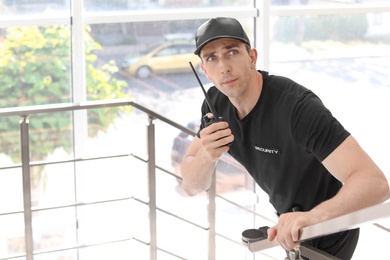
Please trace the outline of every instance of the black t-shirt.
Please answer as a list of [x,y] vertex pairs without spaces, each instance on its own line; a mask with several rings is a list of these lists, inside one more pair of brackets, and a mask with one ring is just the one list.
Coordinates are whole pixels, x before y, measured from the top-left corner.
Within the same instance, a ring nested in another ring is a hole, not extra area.
[[[263,71],[263,87],[261,95],[253,110],[242,120],[238,119],[235,108],[226,96],[214,87],[209,88],[208,92],[217,113],[227,122],[235,138],[230,147],[229,153],[247,169],[257,183],[269,196],[269,200],[279,214],[289,212],[294,207],[298,206],[303,212],[311,209],[320,203],[334,196],[343,185],[328,172],[321,162],[350,135],[313,92],[287,78],[268,74]],[[202,116],[210,111],[205,101],[202,107]]]

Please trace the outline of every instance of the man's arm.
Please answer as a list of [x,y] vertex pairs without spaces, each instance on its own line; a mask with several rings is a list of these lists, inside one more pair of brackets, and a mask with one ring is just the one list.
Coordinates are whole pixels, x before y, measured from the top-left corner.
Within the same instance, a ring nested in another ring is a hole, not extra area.
[[222,154],[229,150],[228,144],[233,141],[234,138],[226,122],[217,122],[219,123],[214,123],[201,130],[200,135],[201,138],[195,137],[182,161],[181,168],[182,182],[182,186],[185,192],[190,195],[195,195],[207,190],[210,186],[213,173],[218,160]]
[[364,150],[360,146],[352,136],[350,136],[323,161],[324,165],[330,173],[343,183],[343,187],[335,197],[325,202],[312,210],[312,213],[322,221],[377,204],[386,201],[390,195],[388,182],[384,174]]
[[339,216],[386,201],[390,197],[389,185],[385,176],[374,162],[360,146],[351,135],[327,157],[323,162],[328,171],[344,184],[341,190],[332,198],[320,204],[308,212],[287,213],[281,215],[278,224],[274,227],[269,229],[268,234],[271,241],[277,236],[278,240],[284,248],[290,250],[294,248],[299,237],[299,230],[304,227],[311,225]]

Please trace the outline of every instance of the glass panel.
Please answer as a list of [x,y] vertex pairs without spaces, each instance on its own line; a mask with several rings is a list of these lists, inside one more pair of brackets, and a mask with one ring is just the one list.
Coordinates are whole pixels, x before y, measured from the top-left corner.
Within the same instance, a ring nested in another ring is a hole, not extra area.
[[182,259],[207,259],[208,245],[208,234],[206,231],[188,223],[189,222],[182,221],[165,213],[158,211],[157,218],[157,235],[158,247],[166,251],[171,252],[178,256],[182,257]]
[[36,255],[34,256],[34,260],[78,260],[78,252],[75,250],[65,250],[63,251]]
[[[60,112],[51,114],[40,114],[29,116],[29,130],[30,152],[30,160],[33,162],[44,160],[65,160],[69,159],[72,148],[72,137],[71,116],[71,112]],[[72,194],[72,184],[73,170],[71,165],[52,166],[42,165],[31,167],[31,181],[32,203],[33,207],[43,204],[43,205],[53,203],[52,198],[46,196],[45,192],[59,192],[52,188],[60,186],[55,179],[58,178],[71,186],[62,187],[67,189],[66,193],[62,195],[60,201],[64,203],[72,201]]]
[[[42,166],[38,166],[30,167],[34,177],[32,180],[32,200],[37,207],[50,207],[61,206],[75,203],[75,197],[74,168],[73,163],[63,163],[59,164],[51,164]],[[33,201],[39,201],[37,203]]]
[[207,210],[208,200],[207,195],[205,192],[197,196],[190,197],[182,190],[180,181],[178,183],[178,179],[162,171],[156,171],[156,185],[157,207],[162,209],[187,220],[195,223],[202,226],[206,227],[208,226],[207,217]]
[[132,164],[128,157],[119,157],[121,158],[116,158],[97,160],[86,161],[77,163],[77,198],[79,202],[87,202],[113,199],[128,198],[132,192],[131,188],[133,184],[131,182],[132,172],[131,174]]
[[160,250],[157,250],[157,259],[163,259],[176,260],[180,260],[184,258],[177,257],[174,255],[173,255],[169,252],[164,251]]
[[108,242],[113,240],[132,239],[132,228],[135,214],[133,209],[131,200],[127,200],[123,201],[82,206],[78,208],[79,218],[78,225],[79,223],[79,243],[84,244],[89,244],[103,242]]
[[29,117],[29,128],[30,150],[30,158],[31,162],[41,161],[45,159],[58,160],[67,160],[71,158],[69,155],[73,153],[72,112],[57,112],[55,113],[45,113],[33,115]]
[[[177,176],[181,176],[180,167],[183,157],[187,151],[194,137],[191,135],[181,131],[177,129],[169,128],[170,131],[162,131],[159,125],[158,129],[157,142],[157,149],[158,153],[157,160],[158,165],[162,165],[163,162],[168,163],[170,162],[171,166],[165,165],[163,166],[168,169]],[[199,129],[199,123],[196,121],[185,124],[181,124],[195,132]],[[170,160],[161,160],[161,158],[167,157],[165,156],[170,156]],[[163,140],[167,142],[164,147],[160,145]],[[164,153],[165,148],[168,147],[172,150]],[[198,105],[201,101],[200,99]],[[183,120],[181,117],[181,121]]]
[[159,9],[187,8],[208,7],[210,8],[215,7],[224,7],[227,5],[236,7],[241,6],[253,6],[253,0],[231,0],[227,1],[211,0],[188,0],[184,1],[176,0],[117,0],[113,1],[95,0],[84,0],[85,10],[92,12],[122,11],[127,10],[144,10]]
[[129,168],[131,176],[130,186],[129,190],[132,196],[145,202],[149,201],[148,188],[148,175],[147,164],[144,162],[135,158],[131,158],[131,165]]
[[25,231],[24,223],[24,219],[22,214],[12,214],[8,215],[0,216],[0,258],[7,257],[11,257],[12,255],[16,255],[21,254],[25,252],[25,244],[24,229]]
[[16,15],[37,14],[43,14],[47,15],[49,14],[70,13],[70,0],[5,0],[0,3],[0,15]]
[[0,42],[0,53],[2,53],[0,67],[0,96],[8,98],[1,101],[1,107],[14,107],[66,102],[71,102],[71,87],[70,83],[71,77],[70,70],[71,66],[70,35],[71,37],[69,26],[52,26],[42,27],[32,26],[30,27],[8,27],[5,32],[4,40]]
[[33,212],[33,226],[34,250],[44,250],[75,246],[77,242],[76,241],[76,215],[74,206],[69,208],[55,209],[51,210],[37,211]]
[[[134,110],[129,106],[93,109],[87,110],[88,122],[88,138],[83,144],[83,155],[88,157],[124,154],[129,154],[133,149],[135,145],[133,142],[139,143],[140,142],[145,142],[146,139],[141,139],[138,134],[141,126],[140,125],[142,122],[142,131],[145,131],[145,121],[135,114]],[[132,134],[137,134],[136,137]]]
[[[147,244],[146,246],[145,244],[133,239],[130,243],[130,249],[132,253],[132,256],[135,256],[140,259],[150,259],[150,248]],[[157,258],[160,259],[162,258]]]
[[124,241],[126,242],[112,243],[104,245],[90,247],[84,248],[80,250],[80,260],[85,260],[92,259],[96,260],[117,259],[134,259],[135,256],[139,259],[148,259],[146,258],[140,258],[140,255],[135,254],[133,250],[132,243],[131,241]]
[[[0,119],[0,155],[2,163],[2,166],[10,166],[16,163],[20,163],[21,161],[20,128],[20,124],[19,122],[21,118],[18,116],[2,116]],[[0,93],[2,88],[0,85]],[[1,102],[3,103],[4,98]],[[0,70],[1,72],[1,65]]]
[[[157,165],[174,173],[179,176],[181,176],[180,171],[180,165],[182,158],[185,154],[190,144],[193,139],[194,138],[186,133],[180,131],[174,127],[168,124],[161,121],[154,121],[155,125],[156,139],[156,163]],[[198,127],[195,123],[193,124],[189,123],[188,126],[193,129]],[[168,118],[174,119],[174,115],[171,116],[167,114],[163,115]],[[176,110],[172,108],[169,110],[169,114]],[[177,107],[175,103],[171,102],[172,106]]]
[[[12,169],[0,170],[0,196],[1,200],[0,207],[0,214],[3,213],[10,212],[23,211],[23,194],[22,175],[21,168]],[[4,161],[1,158],[0,161]]]
[[131,210],[133,213],[128,221],[132,224],[131,229],[131,235],[134,239],[136,241],[141,241],[145,244],[149,243],[150,241],[149,209],[148,205],[146,205],[136,200],[131,199],[133,200],[130,200]]

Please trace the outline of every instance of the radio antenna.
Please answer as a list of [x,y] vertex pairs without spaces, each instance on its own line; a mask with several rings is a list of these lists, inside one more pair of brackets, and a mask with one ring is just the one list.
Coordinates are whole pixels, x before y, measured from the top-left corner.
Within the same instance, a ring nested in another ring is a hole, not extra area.
[[190,61],[189,63],[197,79],[204,94],[206,102],[213,115],[213,117],[217,119],[219,118],[215,109],[212,105],[211,103],[211,99],[210,98],[206,92],[200,79],[194,67]]

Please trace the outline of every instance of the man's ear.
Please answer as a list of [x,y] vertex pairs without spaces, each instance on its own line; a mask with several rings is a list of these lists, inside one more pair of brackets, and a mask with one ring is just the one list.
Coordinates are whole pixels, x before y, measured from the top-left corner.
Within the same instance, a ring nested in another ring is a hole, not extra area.
[[253,47],[250,51],[249,56],[250,54],[251,63],[251,67],[252,69],[256,69],[256,66],[258,54],[256,49],[254,48]]

